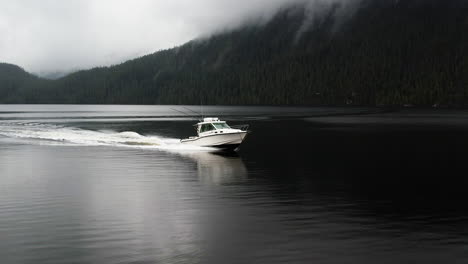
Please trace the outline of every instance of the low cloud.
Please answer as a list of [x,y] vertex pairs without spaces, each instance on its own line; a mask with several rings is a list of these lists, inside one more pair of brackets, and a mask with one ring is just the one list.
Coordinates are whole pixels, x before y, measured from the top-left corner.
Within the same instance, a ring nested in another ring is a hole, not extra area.
[[255,19],[266,21],[281,7],[296,3],[308,5],[308,16],[302,30],[306,30],[321,6],[331,3],[339,3],[345,6],[358,0],[202,0],[196,1],[186,0],[53,0],[0,0],[0,61],[16,64],[34,73],[61,72],[115,64],[128,59],[179,45],[197,37],[224,30],[235,28],[247,20]]

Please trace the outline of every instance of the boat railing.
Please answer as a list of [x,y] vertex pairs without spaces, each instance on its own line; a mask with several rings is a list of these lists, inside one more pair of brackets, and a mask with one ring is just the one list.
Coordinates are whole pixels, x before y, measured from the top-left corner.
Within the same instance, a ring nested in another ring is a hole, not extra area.
[[241,125],[237,125],[229,126],[234,129],[238,129],[243,131],[247,131],[249,127],[249,125],[248,124],[245,124]]

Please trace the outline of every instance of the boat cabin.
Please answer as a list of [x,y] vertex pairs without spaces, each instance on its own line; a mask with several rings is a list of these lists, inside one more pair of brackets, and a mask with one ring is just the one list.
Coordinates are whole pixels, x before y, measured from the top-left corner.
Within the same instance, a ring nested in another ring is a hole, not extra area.
[[[197,132],[198,134],[207,132],[225,129],[231,129],[231,127],[229,127],[225,121],[220,121],[219,118],[204,118],[203,121],[197,124]],[[220,131],[221,133],[223,132],[221,131]]]

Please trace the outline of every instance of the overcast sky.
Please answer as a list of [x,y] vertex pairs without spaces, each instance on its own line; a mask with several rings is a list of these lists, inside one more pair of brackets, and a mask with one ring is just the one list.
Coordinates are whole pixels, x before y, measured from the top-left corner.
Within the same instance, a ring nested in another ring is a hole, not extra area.
[[268,18],[276,10],[285,4],[300,1],[339,1],[337,0],[0,0],[0,61],[19,65],[28,71],[36,73],[59,72],[113,64],[132,58],[182,44],[194,38],[227,28],[234,27],[247,19],[258,17]]

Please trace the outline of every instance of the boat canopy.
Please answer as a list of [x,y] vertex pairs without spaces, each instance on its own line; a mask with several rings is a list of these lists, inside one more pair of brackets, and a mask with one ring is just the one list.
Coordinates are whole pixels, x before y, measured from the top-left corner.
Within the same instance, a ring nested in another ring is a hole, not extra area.
[[232,128],[228,126],[226,122],[222,121],[217,121],[219,122],[215,122],[203,123],[199,124],[199,132],[205,132],[213,130],[222,129],[228,129]]
[[216,122],[220,121],[219,118],[213,118],[209,117],[211,118],[205,118],[204,117],[203,122]]

